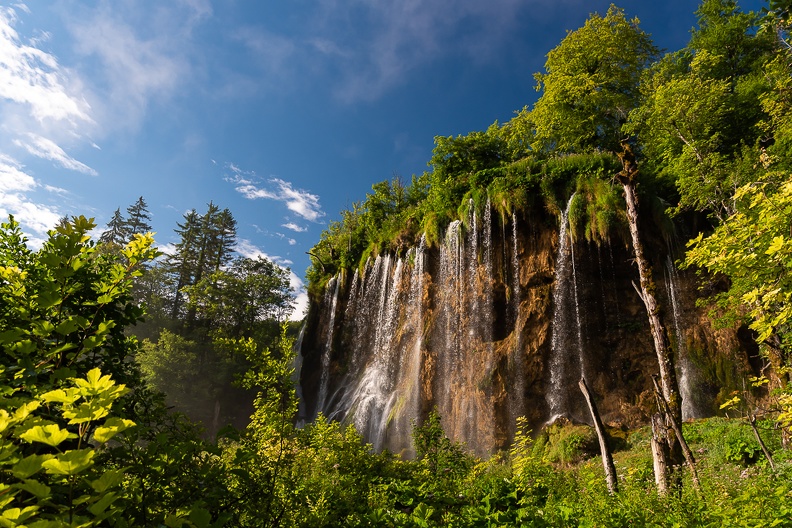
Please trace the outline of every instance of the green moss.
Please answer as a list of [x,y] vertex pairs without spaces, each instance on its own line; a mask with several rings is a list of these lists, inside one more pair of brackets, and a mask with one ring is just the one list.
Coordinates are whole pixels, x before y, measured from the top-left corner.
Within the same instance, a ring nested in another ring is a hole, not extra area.
[[599,453],[597,436],[593,428],[586,425],[570,425],[554,424],[545,430],[547,440],[543,455],[544,460],[553,463],[566,465],[576,463]]

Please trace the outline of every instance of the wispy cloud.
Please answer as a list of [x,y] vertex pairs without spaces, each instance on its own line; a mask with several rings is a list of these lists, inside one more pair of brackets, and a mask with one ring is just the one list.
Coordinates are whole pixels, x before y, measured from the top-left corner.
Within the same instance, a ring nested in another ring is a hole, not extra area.
[[289,210],[301,217],[312,222],[316,222],[325,215],[319,202],[319,196],[304,190],[294,188],[291,183],[279,178],[270,178],[264,183],[260,182],[256,177],[255,173],[242,170],[232,163],[226,166],[233,173],[224,179],[235,185],[235,189],[246,198],[251,200],[260,199],[270,199],[284,203]]
[[16,10],[6,7],[0,7],[0,98],[12,103],[26,107],[30,115],[40,123],[47,121],[62,121],[75,125],[93,121],[89,113],[90,107],[86,100],[69,89],[73,81],[59,63],[56,57],[34,46],[25,44],[14,27],[18,20]]
[[289,222],[281,225],[283,227],[296,232],[305,232],[309,229],[305,226],[301,226],[293,222]]
[[517,28],[520,13],[528,8],[530,3],[523,0],[439,0],[431,2],[420,0],[401,0],[394,2],[372,2],[368,0],[352,0],[346,3],[326,0],[321,15],[322,19],[316,22],[326,41],[330,41],[334,46],[325,45],[339,61],[341,79],[335,88],[336,96],[343,101],[375,100],[405,81],[411,73],[437,60],[461,54],[463,59],[482,62],[496,57],[495,51],[508,42]]
[[20,223],[24,231],[29,234],[33,245],[40,245],[47,232],[55,226],[61,215],[56,208],[35,202],[28,198],[28,193],[42,186],[33,177],[23,171],[21,164],[9,156],[0,154],[0,217],[5,221],[10,213]]
[[19,139],[13,140],[16,145],[22,147],[31,154],[37,157],[53,161],[65,168],[93,176],[99,175],[94,169],[76,160],[70,156],[59,146],[53,141],[33,133],[27,133],[28,141],[23,141]]
[[123,18],[123,9],[117,9],[115,4],[106,4],[94,9],[83,9],[73,14],[68,25],[74,39],[75,51],[84,57],[97,60],[100,65],[92,79],[92,89],[96,94],[94,106],[105,132],[116,127],[137,129],[144,117],[152,100],[163,101],[176,92],[176,88],[190,77],[190,64],[186,55],[184,36],[189,33],[191,23],[204,17],[206,12],[211,9],[205,2],[186,2],[188,10],[188,22],[174,23],[175,14],[172,9],[158,9],[151,13],[151,20],[133,26]]

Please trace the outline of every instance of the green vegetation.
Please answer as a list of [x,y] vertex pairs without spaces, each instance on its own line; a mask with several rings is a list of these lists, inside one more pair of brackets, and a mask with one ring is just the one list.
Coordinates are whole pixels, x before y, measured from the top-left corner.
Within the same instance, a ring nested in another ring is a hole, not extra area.
[[[489,202],[504,223],[515,212],[544,221],[560,212],[575,192],[570,214],[573,236],[598,243],[625,232],[624,202],[613,176],[620,169],[619,146],[626,136],[639,157],[641,197],[681,215],[696,214],[710,218],[708,231],[693,238],[685,265],[699,268],[722,321],[749,323],[773,372],[723,404],[736,418],[717,418],[684,424],[685,436],[697,457],[701,491],[686,484],[690,474],[677,468],[682,485],[664,497],[655,492],[649,430],[611,431],[620,492],[609,494],[589,427],[557,425],[533,437],[521,421],[511,450],[481,461],[447,438],[435,412],[414,427],[415,461],[372,451],[354,429],[320,418],[301,429],[293,424],[298,405],[292,379],[293,329],[281,324],[290,307],[286,272],[264,259],[234,258],[235,222],[230,212],[210,203],[204,215],[192,210],[177,228],[180,239],[172,255],[160,259],[148,229],[145,200],[116,213],[98,243],[88,237],[94,222],[82,217],[61,221],[40,250],[31,250],[13,218],[0,227],[0,527],[166,526],[171,527],[274,526],[792,526],[792,454],[788,446],[792,427],[790,267],[792,260],[792,131],[790,1],[773,0],[763,14],[744,13],[731,0],[704,0],[698,10],[699,24],[687,48],[661,57],[639,25],[615,6],[568,35],[548,56],[545,73],[536,76],[542,96],[533,109],[522,109],[510,122],[460,137],[437,137],[430,170],[405,184],[398,178],[373,185],[372,193],[330,225],[311,253],[310,289],[315,295],[333,274],[363,265],[368,257],[384,252],[403,253],[425,236],[429,245],[439,242],[447,225]],[[247,396],[252,417],[236,430],[222,427],[221,410]],[[168,405],[203,423],[202,430]],[[775,463],[765,455],[756,437],[762,438]]]

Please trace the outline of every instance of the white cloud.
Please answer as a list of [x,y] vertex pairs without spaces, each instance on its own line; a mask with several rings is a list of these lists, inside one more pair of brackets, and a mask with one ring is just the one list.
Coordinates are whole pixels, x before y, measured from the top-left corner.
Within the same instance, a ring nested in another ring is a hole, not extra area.
[[40,158],[47,159],[55,162],[67,169],[72,170],[93,176],[99,175],[95,170],[71,157],[59,146],[51,140],[32,133],[28,133],[29,143],[18,139],[13,141],[16,145],[22,147],[31,154]]
[[296,245],[297,243],[298,242],[294,239],[288,239],[289,246],[290,245]]
[[421,0],[401,0],[394,2],[373,2],[369,0],[352,0],[345,2],[325,0],[311,25],[317,33],[310,41],[311,49],[323,55],[323,60],[332,59],[341,79],[335,87],[336,96],[343,101],[375,100],[405,81],[410,73],[439,59],[461,54],[465,60],[484,61],[492,60],[497,50],[508,43],[519,26],[519,16],[532,4],[523,0],[439,0],[428,2]]
[[32,245],[40,245],[47,232],[55,226],[61,216],[58,210],[53,207],[37,203],[28,198],[26,194],[42,186],[33,177],[25,173],[22,166],[15,159],[0,153],[0,217],[4,222],[11,213],[20,224],[24,232],[29,235]]
[[166,243],[168,244],[158,245],[156,248],[166,256],[176,255],[176,246],[172,243]]
[[225,180],[236,185],[236,190],[248,199],[271,199],[284,203],[289,210],[309,221],[316,222],[325,215],[319,202],[319,196],[301,189],[295,189],[290,182],[277,178],[268,179],[269,187],[263,187],[249,177],[255,175],[241,170],[233,164],[228,165],[234,174]]
[[305,232],[309,229],[305,226],[301,226],[293,222],[289,222],[281,225],[283,227],[296,232]]
[[4,154],[0,154],[0,192],[13,192],[28,191],[34,189],[37,185],[35,179],[21,170],[21,165],[14,159]]
[[79,123],[89,123],[94,122],[89,114],[90,107],[84,98],[70,93],[69,87],[75,82],[69,78],[69,73],[60,66],[56,57],[33,46],[22,43],[19,35],[13,27],[18,19],[14,9],[0,7],[0,98],[12,103],[26,107],[30,115],[40,123],[51,121],[62,121],[75,126]]
[[[179,85],[189,78],[190,72],[189,62],[185,56],[184,42],[178,39],[188,33],[195,18],[179,24],[173,24],[175,14],[166,10],[157,10],[151,17],[162,16],[164,21],[152,20],[141,21],[135,28],[124,19],[122,9],[112,9],[107,4],[92,11],[87,9],[73,14],[70,24],[70,29],[74,38],[76,51],[85,57],[97,59],[101,67],[93,80],[96,84],[92,87],[98,94],[95,105],[105,130],[116,127],[136,129],[144,117],[151,101],[157,99],[162,100],[174,93]],[[191,13],[201,14],[201,2],[192,2],[198,11],[191,9]]]

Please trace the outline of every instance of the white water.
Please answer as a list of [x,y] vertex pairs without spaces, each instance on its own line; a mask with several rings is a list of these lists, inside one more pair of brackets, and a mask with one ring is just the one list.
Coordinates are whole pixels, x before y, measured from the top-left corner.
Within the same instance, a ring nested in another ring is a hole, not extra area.
[[568,395],[571,384],[570,375],[568,371],[570,353],[575,355],[580,373],[582,371],[582,341],[579,306],[572,245],[568,231],[568,214],[574,195],[573,194],[561,215],[560,222],[553,294],[554,307],[552,325],[551,352],[549,364],[550,376],[550,385],[546,397],[551,416],[563,415],[569,411]]
[[328,283],[325,290],[324,305],[329,307],[329,319],[327,335],[321,358],[321,373],[319,393],[316,412],[325,412],[325,408],[327,401],[327,397],[329,378],[330,358],[332,350],[334,333],[335,320],[340,281],[338,276],[334,276]]
[[695,383],[695,369],[691,363],[687,350],[685,337],[683,331],[683,311],[678,299],[678,274],[670,255],[666,259],[666,290],[672,308],[673,324],[676,349],[676,367],[680,393],[682,400],[681,410],[683,419],[691,419],[703,416],[697,409]]

